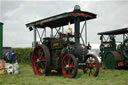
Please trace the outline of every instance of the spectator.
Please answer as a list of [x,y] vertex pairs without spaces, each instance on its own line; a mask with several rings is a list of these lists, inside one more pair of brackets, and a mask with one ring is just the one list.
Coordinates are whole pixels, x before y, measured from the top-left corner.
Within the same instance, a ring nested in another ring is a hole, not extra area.
[[16,52],[12,47],[10,51],[9,52],[9,56],[8,54],[9,59],[9,63],[15,63],[16,59]]

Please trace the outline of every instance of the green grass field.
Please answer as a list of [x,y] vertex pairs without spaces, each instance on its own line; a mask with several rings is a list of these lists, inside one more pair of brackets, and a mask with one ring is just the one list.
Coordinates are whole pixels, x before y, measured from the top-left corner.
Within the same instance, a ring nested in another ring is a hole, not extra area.
[[64,78],[62,74],[58,74],[57,72],[51,72],[53,73],[49,76],[37,76],[33,74],[33,70],[32,70],[31,66],[30,66],[26,64],[21,64],[20,67],[20,74],[16,75],[10,75],[4,74],[6,75],[0,75],[0,85],[128,85],[128,70],[107,70],[101,69],[100,72],[99,76],[97,77],[88,76],[87,74],[83,74],[82,70],[79,70],[76,78],[72,79],[68,79]]

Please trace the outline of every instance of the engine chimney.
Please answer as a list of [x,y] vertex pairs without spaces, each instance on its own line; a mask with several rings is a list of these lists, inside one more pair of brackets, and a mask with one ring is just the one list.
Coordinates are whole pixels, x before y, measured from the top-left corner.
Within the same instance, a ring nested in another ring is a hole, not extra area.
[[[75,32],[75,42],[76,46],[78,44],[80,44],[80,21],[79,17],[75,17],[74,21],[74,25],[75,29],[74,28]],[[80,6],[78,5],[77,4],[74,8],[74,12],[80,12]]]

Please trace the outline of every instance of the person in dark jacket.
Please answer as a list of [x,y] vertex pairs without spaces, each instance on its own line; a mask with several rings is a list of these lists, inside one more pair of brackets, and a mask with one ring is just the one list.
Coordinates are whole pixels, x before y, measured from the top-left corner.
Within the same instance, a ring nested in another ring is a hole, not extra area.
[[16,59],[16,52],[12,47],[11,50],[10,50],[8,55],[9,59],[9,63],[15,63]]

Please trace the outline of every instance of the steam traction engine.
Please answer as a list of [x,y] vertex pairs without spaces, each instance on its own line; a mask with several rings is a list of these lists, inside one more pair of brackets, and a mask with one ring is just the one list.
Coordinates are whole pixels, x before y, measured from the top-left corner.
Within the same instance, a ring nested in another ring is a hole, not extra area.
[[[105,68],[110,69],[120,68],[124,67],[127,68],[128,66],[128,28],[122,28],[124,29],[120,29],[109,31],[98,33],[98,35],[102,35],[100,37],[101,42],[100,49],[101,52],[100,53],[101,59],[103,63]],[[118,38],[120,39],[120,41],[116,41],[116,39],[119,39],[115,37],[117,36],[122,36]],[[122,42],[121,40],[122,38]]]
[[[30,23],[26,24],[30,31],[33,30],[34,30],[34,39],[32,57],[32,66],[35,74],[38,75],[44,75],[42,74],[49,75],[52,70],[56,70],[59,72],[63,71],[62,72],[65,78],[73,78],[75,77],[77,73],[77,69],[79,68],[83,69],[84,73],[89,73],[89,75],[97,76],[99,72],[99,62],[96,56],[92,54],[89,54],[88,51],[90,49],[90,45],[88,44],[87,46],[87,37],[86,21],[89,20],[97,18],[95,14],[83,11],[81,11],[79,6],[77,4],[74,9],[74,11],[61,14],[44,19],[40,20]],[[84,29],[85,29],[85,39],[82,38],[82,34]],[[84,24],[81,30],[80,29],[80,22],[82,22],[82,20]],[[74,24],[74,34],[73,32],[71,26],[70,28],[70,24]],[[36,39],[37,33],[39,37],[39,42],[36,41],[37,37]],[[67,27],[68,28],[68,32],[66,33],[64,33],[64,31]],[[49,37],[46,36],[46,32],[47,34],[51,33]],[[41,30],[42,28],[42,34],[40,34],[39,30]],[[49,27],[52,30],[48,30]],[[68,27],[65,26],[68,25]],[[56,34],[55,32],[56,30]],[[86,40],[86,44],[85,42]]]

